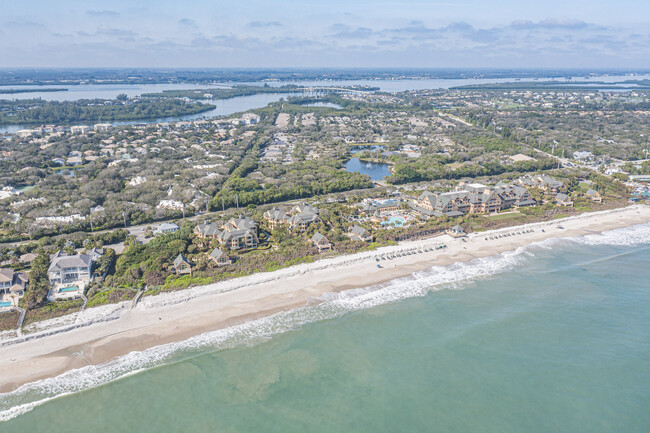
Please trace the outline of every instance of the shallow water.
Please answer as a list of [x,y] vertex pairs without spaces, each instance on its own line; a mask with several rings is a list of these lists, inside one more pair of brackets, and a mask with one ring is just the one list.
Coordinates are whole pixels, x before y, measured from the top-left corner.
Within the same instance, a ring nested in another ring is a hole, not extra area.
[[[532,432],[645,432],[650,424],[650,283],[650,225],[581,238],[549,241],[511,253],[444,268],[436,268],[377,287],[324,297],[326,302],[234,329],[209,334],[152,351],[133,354],[114,365],[85,369],[0,397],[0,416],[26,412],[0,425],[0,431],[100,432],[104,431],[173,432],[321,432],[341,431],[370,432],[420,431],[499,432],[523,431]],[[63,393],[72,393],[23,410],[15,407]],[[102,384],[138,369],[142,371]]]

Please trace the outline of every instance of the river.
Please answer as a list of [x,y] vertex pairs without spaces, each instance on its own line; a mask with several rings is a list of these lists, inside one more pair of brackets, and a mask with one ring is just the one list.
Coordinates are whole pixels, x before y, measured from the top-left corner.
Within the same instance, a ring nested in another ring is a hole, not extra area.
[[[165,84],[118,84],[104,85],[98,84],[29,86],[0,86],[0,90],[5,89],[27,89],[50,88],[68,89],[66,91],[54,92],[12,93],[0,94],[0,99],[26,99],[39,98],[50,101],[73,101],[83,99],[113,99],[120,94],[125,94],[130,97],[136,97],[146,93],[161,92],[165,90],[176,90],[220,88],[236,85],[268,85],[277,87],[289,84],[304,86],[320,86],[324,87],[339,86],[367,86],[376,87],[383,92],[397,92],[430,89],[445,89],[457,86],[513,82],[514,78],[501,78],[499,79],[415,79],[375,80],[313,80],[295,81],[224,83],[206,84],[185,84],[181,83]],[[235,97],[224,100],[205,101],[217,105],[215,109],[197,114],[179,117],[127,122],[112,122],[118,125],[144,122],[151,123],[219,117],[262,107],[292,95],[283,93]],[[614,82],[626,80],[650,79],[650,76],[613,76],[576,77],[566,80],[554,79],[558,81],[591,81]],[[0,133],[11,133],[30,127],[26,125],[12,125],[8,126],[0,126]],[[547,81],[551,78],[536,81]]]

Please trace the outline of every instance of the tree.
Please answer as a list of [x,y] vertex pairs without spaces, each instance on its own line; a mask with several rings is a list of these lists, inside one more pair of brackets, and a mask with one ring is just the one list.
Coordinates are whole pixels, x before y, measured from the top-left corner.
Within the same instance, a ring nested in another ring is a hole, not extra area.
[[49,291],[49,280],[47,272],[49,264],[49,256],[44,250],[40,250],[36,258],[32,261],[31,268],[29,275],[29,284],[22,301],[27,309],[32,309],[42,305]]

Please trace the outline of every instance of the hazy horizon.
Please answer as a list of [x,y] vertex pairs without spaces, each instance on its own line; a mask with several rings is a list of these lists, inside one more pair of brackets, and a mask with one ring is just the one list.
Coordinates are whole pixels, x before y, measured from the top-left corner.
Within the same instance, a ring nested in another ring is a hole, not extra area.
[[556,0],[532,4],[521,4],[512,0],[500,0],[487,3],[474,0],[457,2],[408,0],[401,2],[359,0],[344,2],[336,0],[326,4],[309,0],[297,3],[253,0],[242,4],[193,0],[181,3],[165,0],[154,2],[144,1],[134,7],[129,1],[70,0],[55,2],[29,0],[3,5],[3,15],[0,19],[0,68],[281,68],[415,68],[422,69],[475,68],[560,69],[609,68],[632,69],[650,67],[650,4],[636,0],[624,0],[612,5],[583,1],[563,2]]

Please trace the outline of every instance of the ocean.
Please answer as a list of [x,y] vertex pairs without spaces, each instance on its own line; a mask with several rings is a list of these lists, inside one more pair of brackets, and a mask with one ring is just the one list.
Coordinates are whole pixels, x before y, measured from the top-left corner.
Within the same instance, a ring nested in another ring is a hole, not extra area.
[[129,355],[106,365],[86,368],[23,387],[0,397],[0,432],[343,432],[648,432],[650,420],[650,223],[597,235],[544,241],[509,253],[443,268],[438,267],[379,286],[329,295],[310,306],[243,325]]

